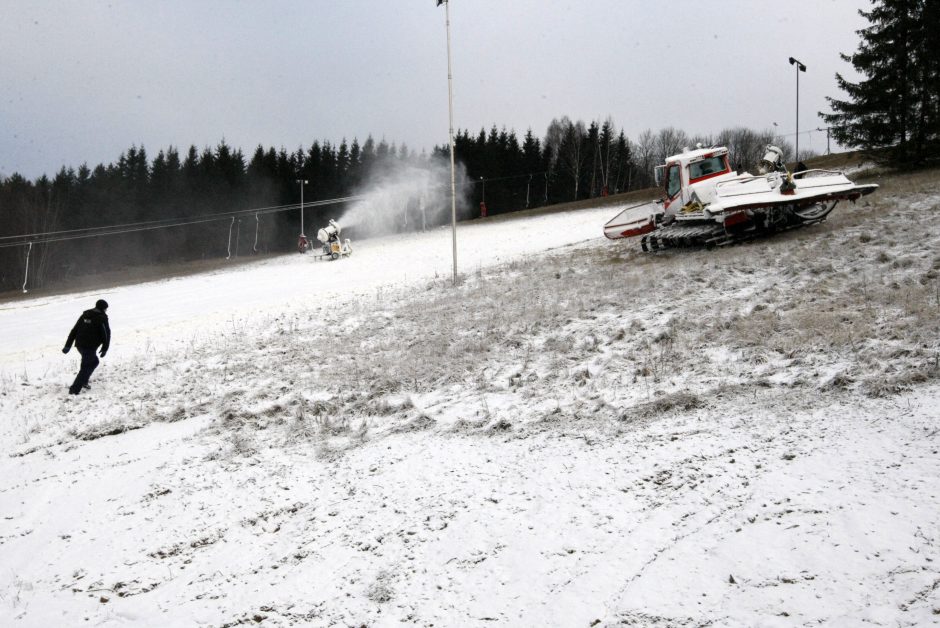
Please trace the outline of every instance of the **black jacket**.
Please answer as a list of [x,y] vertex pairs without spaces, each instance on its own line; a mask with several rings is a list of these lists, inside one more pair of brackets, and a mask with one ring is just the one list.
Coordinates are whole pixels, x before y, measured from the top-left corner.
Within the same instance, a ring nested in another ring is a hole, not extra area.
[[95,308],[82,313],[69,335],[65,346],[66,350],[70,349],[73,343],[79,348],[96,349],[100,345],[104,354],[109,348],[111,333],[107,315],[102,311]]

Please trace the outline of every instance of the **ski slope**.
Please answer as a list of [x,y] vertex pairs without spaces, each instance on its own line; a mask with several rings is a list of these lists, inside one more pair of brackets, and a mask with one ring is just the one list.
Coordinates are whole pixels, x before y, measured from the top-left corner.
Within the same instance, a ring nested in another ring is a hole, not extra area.
[[[203,274],[54,297],[36,297],[0,305],[0,373],[36,374],[63,363],[60,350],[78,315],[100,298],[107,299],[114,338],[110,358],[126,358],[153,347],[184,341],[218,331],[234,319],[269,317],[281,312],[325,310],[338,307],[339,303],[381,290],[396,290],[417,286],[435,277],[451,277],[453,272],[451,229],[445,226],[427,232],[397,235],[353,242],[354,255],[340,261],[315,261],[312,256],[293,254],[255,264]],[[512,219],[461,223],[458,228],[458,272],[464,274],[550,249],[598,237],[597,221],[611,212],[609,208],[544,214],[524,220]]]

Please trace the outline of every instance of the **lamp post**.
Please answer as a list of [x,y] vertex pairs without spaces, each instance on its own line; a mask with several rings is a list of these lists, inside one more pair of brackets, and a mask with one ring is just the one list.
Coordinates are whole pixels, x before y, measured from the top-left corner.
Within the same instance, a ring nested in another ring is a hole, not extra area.
[[799,162],[799,72],[806,72],[806,66],[801,62],[793,57],[789,57],[789,63],[796,66],[796,121],[795,160]]
[[530,189],[533,175],[529,174],[527,185],[526,198],[526,208],[530,207],[529,206],[530,198]]
[[450,25],[449,10],[449,0],[437,0],[437,6],[443,3],[445,7],[445,22],[447,37],[448,92],[449,116],[449,140],[451,175],[452,243],[453,265],[453,282],[456,287],[458,281],[457,272],[456,214],[456,193],[455,170],[454,141],[453,106],[452,82],[453,84],[451,53]]
[[300,207],[301,213],[301,237],[305,237],[304,228],[304,186],[310,182],[304,179],[297,179],[296,182],[300,183],[301,199],[301,203]]
[[481,176],[480,179],[482,185],[481,200],[485,205],[485,180],[483,176]]

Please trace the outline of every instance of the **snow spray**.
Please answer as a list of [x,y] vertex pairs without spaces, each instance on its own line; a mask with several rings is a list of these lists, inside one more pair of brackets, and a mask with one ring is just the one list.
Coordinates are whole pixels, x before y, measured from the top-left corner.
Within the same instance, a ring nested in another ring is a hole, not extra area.
[[[425,230],[449,222],[451,209],[450,188],[450,161],[439,157],[432,157],[425,166],[406,163],[395,163],[384,165],[371,174],[369,184],[355,194],[366,197],[351,206],[337,221],[345,231],[354,230],[356,238]],[[461,209],[468,206],[466,199],[473,187],[462,164],[458,164],[456,174],[458,216]]]

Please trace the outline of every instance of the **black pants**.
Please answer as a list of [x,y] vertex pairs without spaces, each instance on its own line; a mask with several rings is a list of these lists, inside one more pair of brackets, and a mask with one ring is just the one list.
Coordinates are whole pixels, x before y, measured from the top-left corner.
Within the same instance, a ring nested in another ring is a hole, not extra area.
[[69,390],[70,394],[79,394],[84,386],[88,383],[90,377],[98,365],[99,360],[96,354],[96,347],[86,348],[76,347],[80,353],[82,357],[80,369],[74,381]]

